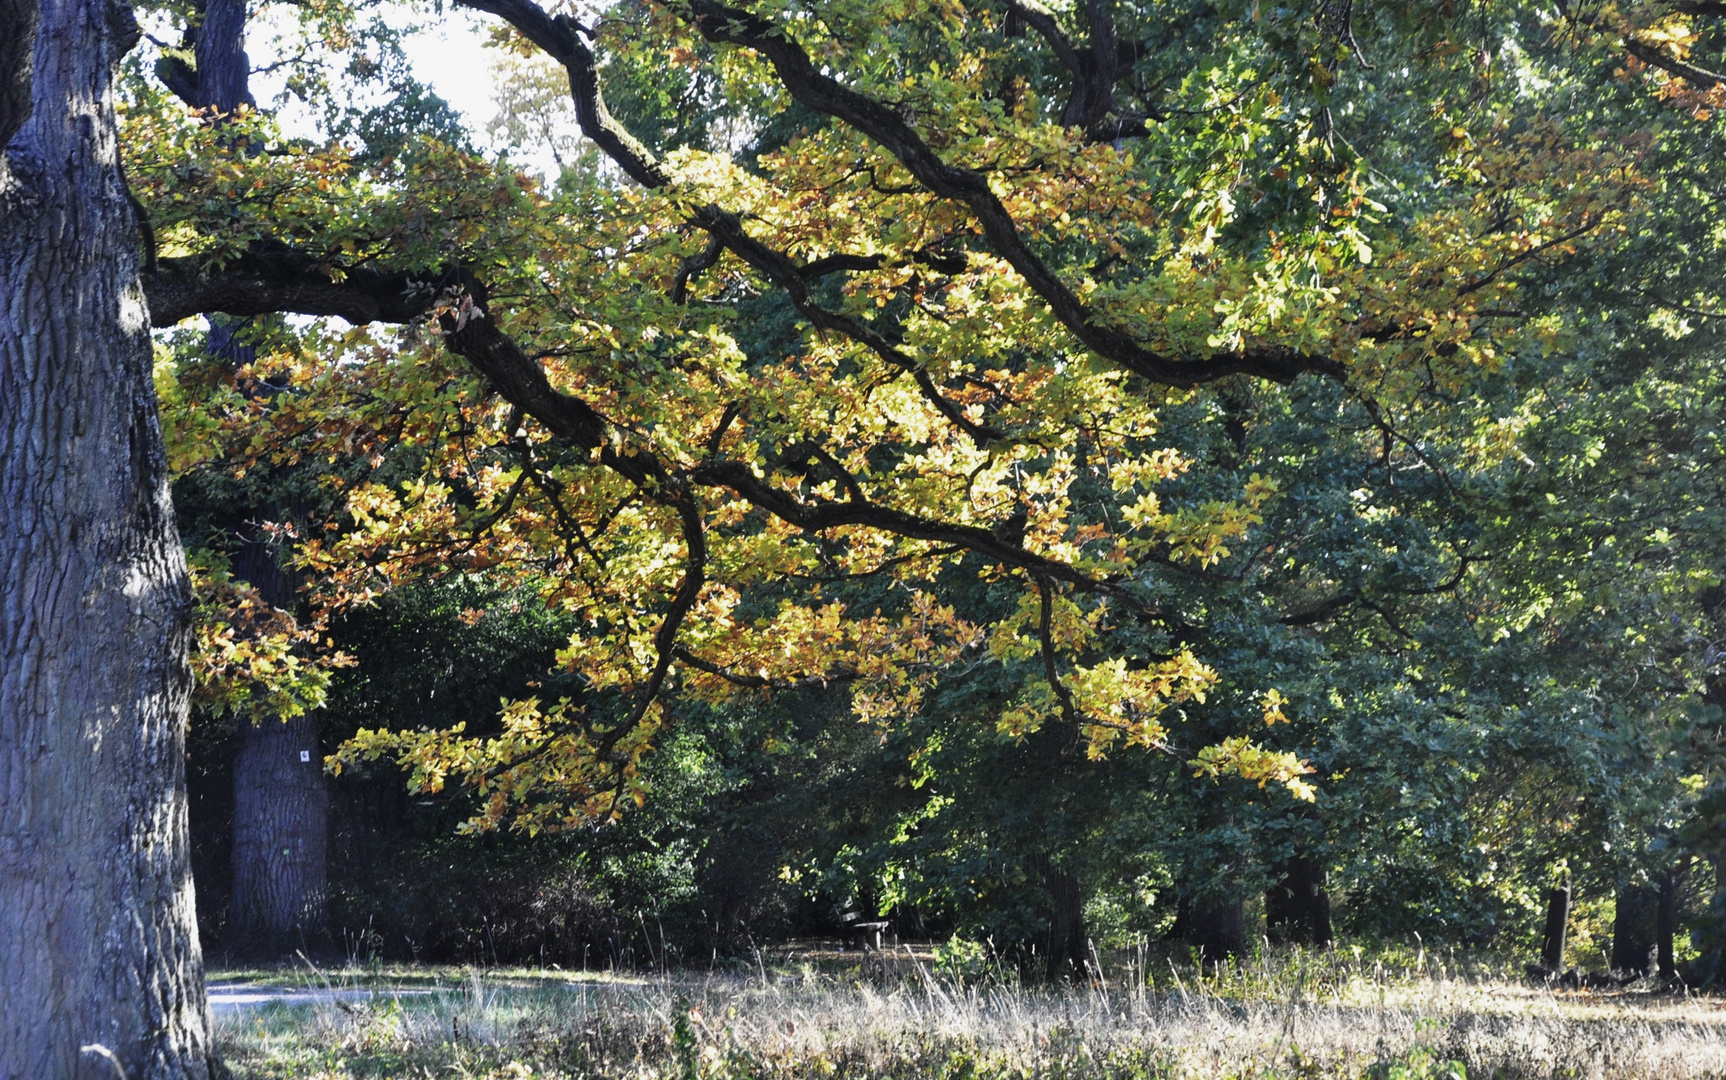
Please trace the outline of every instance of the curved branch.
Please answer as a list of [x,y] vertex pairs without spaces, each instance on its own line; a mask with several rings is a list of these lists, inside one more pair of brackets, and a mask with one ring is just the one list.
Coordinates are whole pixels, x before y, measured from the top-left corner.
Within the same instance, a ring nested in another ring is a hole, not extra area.
[[824,689],[833,685],[854,681],[858,676],[857,672],[849,670],[831,675],[801,677],[796,679],[777,679],[737,672],[706,660],[679,645],[674,650],[675,658],[692,668],[717,677],[734,685],[749,689],[784,691]]
[[[1115,106],[1114,92],[1122,56],[1113,21],[1101,0],[1087,0],[1086,13],[1090,23],[1089,48],[1082,51],[1060,26],[1053,12],[1036,0],[1006,0],[1009,11],[1037,31],[1073,77],[1073,86],[1060,115],[1062,126],[1082,128],[1093,141],[1106,141],[1126,134],[1102,135],[1102,130],[1116,126],[1105,123]],[[1144,134],[1142,119],[1137,134]]]
[[713,0],[691,0],[687,9],[692,23],[708,40],[752,49],[768,60],[788,92],[803,105],[844,122],[894,155],[924,187],[939,196],[964,203],[974,213],[992,249],[1012,266],[1074,336],[1100,356],[1155,383],[1186,388],[1242,373],[1285,383],[1310,372],[1341,380],[1344,370],[1336,361],[1280,346],[1267,346],[1197,359],[1177,359],[1148,350],[1127,333],[1095,321],[1090,310],[1030,248],[982,172],[948,164],[892,109],[847,87],[816,66],[805,51],[764,18]]
[[[561,64],[570,78],[571,93],[581,130],[638,183],[653,190],[670,184],[670,177],[649,149],[631,136],[609,113],[601,93],[595,57],[576,34],[576,24],[568,16],[551,16],[531,0],[457,0],[461,5],[502,17]],[[860,321],[815,305],[804,285],[809,276],[793,260],[746,235],[737,216],[711,204],[693,213],[689,219],[788,293],[797,309],[816,326],[839,333],[875,351],[887,362],[912,374],[924,396],[951,422],[980,444],[1002,437],[999,432],[971,420],[941,393],[922,366]],[[706,251],[681,265],[673,284],[672,300],[680,304],[686,299],[688,280],[717,261],[718,253],[710,244]]]
[[1056,663],[1056,651],[1052,637],[1052,586],[1047,578],[1039,575],[1035,579],[1040,598],[1040,610],[1038,634],[1040,651],[1045,671],[1045,676],[1057,698],[1065,720],[1076,729],[1082,724],[1082,716],[1069,690],[1060,679]]
[[1663,49],[1627,35],[1623,40],[1623,46],[1627,52],[1648,65],[1662,69],[1671,74],[1703,87],[1726,84],[1726,76],[1701,68],[1678,59]]
[[492,14],[505,20],[564,67],[571,81],[571,93],[582,134],[594,142],[634,180],[646,188],[664,187],[670,180],[653,154],[611,116],[599,91],[597,66],[592,52],[578,35],[579,25],[567,15],[553,16],[531,0],[457,0],[458,5]]
[[626,720],[614,730],[615,734],[606,740],[608,753],[620,735],[633,729],[640,723],[659,696],[679,648],[676,643],[681,626],[694,605],[706,580],[707,553],[704,522],[698,498],[687,487],[680,485],[675,500],[686,549],[685,574],[655,636],[656,661],[647,683]]
[[738,216],[711,204],[694,212],[692,220],[785,292],[795,308],[816,327],[833,331],[869,348],[888,364],[913,376],[923,396],[951,423],[963,431],[980,446],[1004,437],[998,429],[973,421],[939,390],[924,366],[880,332],[850,316],[820,307],[809,295],[806,283],[807,269],[747,234]]
[[1130,606],[1143,608],[1138,602],[1123,594],[1115,581],[1094,578],[1065,563],[1039,555],[984,528],[928,518],[860,499],[806,502],[758,477],[747,463],[725,460],[705,462],[689,471],[691,483],[728,488],[752,504],[805,531],[814,532],[855,525],[876,528],[894,535],[959,547],[1005,565],[1058,580],[1086,590],[1117,596]]
[[717,237],[710,237],[709,242],[702,252],[683,259],[674,277],[670,298],[674,304],[682,305],[687,303],[689,283],[716,264],[723,250],[723,246]]
[[1082,79],[1085,75],[1077,48],[1059,24],[1052,11],[1036,0],[1007,0],[1007,7],[1026,23],[1038,32],[1063,64],[1075,78]]
[[[407,322],[425,316],[439,293],[425,282],[455,280],[442,294],[460,287],[471,301],[464,315],[448,310],[439,317],[446,347],[469,363],[503,398],[543,425],[555,437],[595,453],[597,460],[637,486],[644,496],[662,505],[680,507],[686,487],[724,487],[768,513],[805,531],[816,532],[856,524],[904,537],[956,546],[997,562],[1091,591],[1114,595],[1136,610],[1147,610],[1111,580],[1094,578],[1070,565],[1033,552],[989,530],[917,515],[862,499],[806,502],[757,475],[747,463],[718,458],[676,472],[645,448],[613,438],[616,428],[584,400],[553,387],[540,364],[498,328],[488,312],[485,284],[467,272],[451,273],[439,280],[401,276],[415,285],[418,307],[383,288],[394,306],[378,320]],[[164,269],[143,279],[155,326],[169,326],[192,315],[215,312],[249,314],[278,311],[340,316],[383,310],[375,281],[351,273],[343,280],[308,290],[299,271],[288,266],[281,281],[272,281],[253,272],[226,281],[179,278],[173,271],[187,269],[177,260],[164,260]],[[192,306],[195,299],[210,306]]]

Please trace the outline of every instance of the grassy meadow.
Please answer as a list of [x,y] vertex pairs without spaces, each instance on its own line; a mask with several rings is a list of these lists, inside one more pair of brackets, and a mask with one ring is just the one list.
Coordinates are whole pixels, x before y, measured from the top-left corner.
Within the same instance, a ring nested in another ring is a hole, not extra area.
[[1210,972],[1156,953],[1117,958],[1107,979],[1058,989],[1023,984],[996,971],[954,972],[937,957],[908,950],[867,959],[804,948],[760,956],[753,969],[628,975],[516,969],[384,968],[218,973],[213,979],[285,985],[319,1000],[246,1006],[217,1013],[218,1045],[237,1077],[306,1080],[361,1078],[545,1078],[929,1080],[1245,1078],[1471,1078],[1726,1078],[1726,1000],[1636,985],[1612,991],[1556,990],[1515,978],[1507,964],[1420,953],[1278,952]]

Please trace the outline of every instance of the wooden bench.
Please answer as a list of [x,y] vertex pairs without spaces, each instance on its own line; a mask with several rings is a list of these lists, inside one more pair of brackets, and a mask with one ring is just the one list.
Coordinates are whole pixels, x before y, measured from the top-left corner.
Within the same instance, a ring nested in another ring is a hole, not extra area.
[[860,913],[849,912],[841,915],[841,920],[845,925],[845,940],[847,948],[857,947],[866,952],[870,951],[881,952],[883,948],[883,935],[892,923],[888,921],[862,921]]

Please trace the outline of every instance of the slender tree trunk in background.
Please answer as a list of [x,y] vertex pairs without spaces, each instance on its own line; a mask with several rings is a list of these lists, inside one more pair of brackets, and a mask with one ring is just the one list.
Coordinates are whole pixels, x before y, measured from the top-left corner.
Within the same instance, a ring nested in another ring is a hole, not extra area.
[[0,0],[0,342],[0,822],[0,1079],[63,1080],[124,1074],[132,1080],[207,1078],[222,1071],[213,1060],[187,853],[183,744],[190,680],[187,658],[190,598],[171,506],[152,383],[149,321],[138,282],[138,226],[119,172],[112,84],[113,69],[139,33],[128,8],[103,0]]
[[1542,948],[1542,964],[1553,971],[1563,971],[1566,932],[1571,900],[1571,887],[1567,883],[1563,886],[1549,889],[1547,895],[1548,901]]
[[[230,906],[223,944],[232,955],[274,960],[300,949],[319,954],[330,947],[327,926],[327,843],[329,802],[320,744],[321,715],[312,713],[283,720],[269,719],[239,724],[233,774],[233,809]],[[282,568],[271,545],[253,537],[233,560],[236,575],[251,583],[269,604],[290,611],[295,605],[293,576]]]
[[1658,965],[1657,926],[1659,897],[1656,888],[1641,884],[1625,883],[1617,889],[1610,966],[1616,972],[1646,975],[1656,970]]
[[1321,864],[1309,857],[1297,856],[1279,867],[1279,881],[1266,892],[1267,927],[1274,940],[1324,947],[1332,941],[1330,901],[1325,886],[1327,874]]
[[1069,975],[1082,975],[1088,968],[1088,941],[1083,919],[1083,896],[1077,876],[1061,867],[1046,853],[1039,852],[1030,857],[1030,866],[1041,878],[1050,903],[1048,930],[1044,944],[1045,978],[1053,983]]

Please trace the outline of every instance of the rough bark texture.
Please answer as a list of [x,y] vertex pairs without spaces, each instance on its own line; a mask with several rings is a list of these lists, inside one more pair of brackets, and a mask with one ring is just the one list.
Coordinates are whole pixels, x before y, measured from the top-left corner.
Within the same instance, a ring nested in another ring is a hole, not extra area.
[[1655,971],[1658,962],[1656,940],[1658,897],[1657,891],[1649,885],[1626,883],[1617,889],[1610,965],[1613,970],[1620,973],[1645,975]]
[[40,13],[37,0],[0,0],[0,27],[5,27],[6,33],[0,36],[0,148],[7,144],[30,113],[30,99],[33,50]]
[[[222,943],[229,955],[272,960],[300,949],[321,953],[328,946],[325,915],[327,887],[326,852],[328,799],[323,776],[317,717],[303,716],[283,721],[267,720],[239,727],[233,775],[234,786],[230,905]],[[227,113],[254,102],[249,89],[250,64],[244,50],[247,0],[204,0],[185,37],[195,42],[196,69],[168,82],[189,106]],[[238,577],[252,584],[269,604],[291,612],[297,604],[293,576],[284,572],[274,546],[254,536],[244,542],[232,568]],[[208,350],[234,369],[255,360],[255,349],[238,337],[232,320],[211,315]],[[245,520],[235,520],[233,530],[242,535],[250,528]],[[270,507],[255,516],[272,519],[281,516]]]
[[1323,946],[1332,940],[1330,901],[1325,886],[1327,873],[1315,859],[1299,856],[1280,866],[1279,881],[1266,892],[1267,927],[1273,940]]
[[189,593],[171,508],[151,378],[149,322],[137,276],[137,226],[119,174],[112,88],[113,67],[138,34],[129,10],[101,0],[45,0],[40,6],[29,77],[29,114],[0,116],[0,135],[10,134],[0,169],[0,821],[0,1080],[66,1080],[123,1073],[132,1080],[209,1077],[214,1073],[187,855],[182,743],[191,676],[186,660]]
[[194,52],[196,64],[198,107],[213,107],[225,113],[234,112],[241,104],[254,105],[249,89],[250,64],[243,47],[247,10],[246,0],[207,0],[203,7],[203,20],[197,31]]

